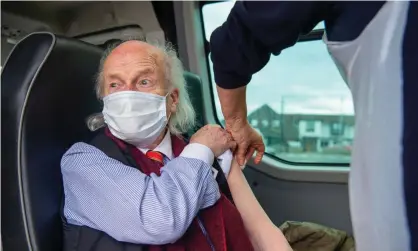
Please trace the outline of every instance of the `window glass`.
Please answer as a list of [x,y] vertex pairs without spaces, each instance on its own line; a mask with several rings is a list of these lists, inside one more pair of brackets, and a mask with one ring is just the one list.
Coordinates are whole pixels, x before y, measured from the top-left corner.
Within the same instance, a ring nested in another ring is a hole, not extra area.
[[[268,64],[260,71],[254,75],[247,88],[248,121],[262,134],[265,143],[267,153],[288,161],[303,163],[350,163],[351,146],[354,135],[354,111],[350,92],[329,55],[325,45],[320,39],[316,41],[300,42],[290,48],[286,49],[278,56],[272,56]],[[208,41],[213,31],[225,21],[232,7],[235,2],[219,2],[204,5],[202,10],[205,32],[205,36]],[[214,93],[216,113],[220,121],[224,123],[219,100],[216,93],[216,88],[212,88]],[[212,63],[208,54],[212,85],[215,86]],[[320,29],[324,28],[322,21],[314,29]]]
[[258,125],[258,120],[256,119],[251,119],[250,122],[251,120],[251,124],[253,127],[257,127]]
[[276,119],[274,120],[273,121],[273,122],[272,126],[275,127],[279,127],[280,125],[280,120]]

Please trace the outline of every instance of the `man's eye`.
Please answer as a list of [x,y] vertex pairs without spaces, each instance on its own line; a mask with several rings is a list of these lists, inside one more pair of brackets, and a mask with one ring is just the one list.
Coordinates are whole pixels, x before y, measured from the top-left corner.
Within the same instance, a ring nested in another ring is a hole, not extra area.
[[144,79],[140,81],[140,85],[146,85],[150,84],[150,80],[146,79]]
[[114,88],[118,86],[118,84],[116,83],[112,83],[111,82],[110,87]]

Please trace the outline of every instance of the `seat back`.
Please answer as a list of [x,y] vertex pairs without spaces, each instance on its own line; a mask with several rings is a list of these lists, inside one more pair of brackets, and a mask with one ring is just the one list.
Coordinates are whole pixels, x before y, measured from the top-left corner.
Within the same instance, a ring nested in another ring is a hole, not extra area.
[[73,39],[66,38],[47,33],[33,33],[17,44],[4,65],[1,76],[1,113],[2,157],[1,161],[2,207],[2,221],[1,221],[3,245],[5,251],[17,250],[50,251],[62,250],[62,233],[60,215],[60,204],[62,196],[62,181],[60,169],[60,160],[63,154],[74,142],[84,140],[92,135],[85,124],[85,117],[100,110],[100,104],[95,97],[94,86],[94,77],[97,71],[102,52],[101,48]]

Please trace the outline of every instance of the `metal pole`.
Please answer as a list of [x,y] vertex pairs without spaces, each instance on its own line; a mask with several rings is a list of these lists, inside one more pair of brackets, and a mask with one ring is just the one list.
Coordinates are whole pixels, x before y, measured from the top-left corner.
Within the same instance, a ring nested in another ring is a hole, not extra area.
[[280,126],[281,138],[283,146],[285,150],[285,152],[287,152],[286,149],[288,148],[285,146],[284,129],[284,113],[285,97],[283,96],[281,96],[281,119]]
[[341,108],[340,106],[340,127],[339,140],[341,141],[343,137],[343,105],[344,99],[343,95],[340,99],[341,103],[340,101]]

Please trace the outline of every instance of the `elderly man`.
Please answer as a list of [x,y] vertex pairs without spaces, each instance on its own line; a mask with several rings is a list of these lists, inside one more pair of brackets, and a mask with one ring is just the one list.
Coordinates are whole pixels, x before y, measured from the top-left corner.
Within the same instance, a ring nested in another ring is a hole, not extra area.
[[[274,229],[270,233],[277,231],[246,186],[240,169],[232,180],[236,191],[242,187],[247,192],[237,197],[241,201],[240,208],[257,208],[247,213],[245,228],[238,211],[220,190],[215,178],[216,174],[224,177],[228,175],[232,157],[225,159],[223,168],[212,172],[213,160],[236,146],[229,134],[218,126],[205,126],[192,136],[187,147],[181,136],[194,125],[195,115],[186,90],[182,65],[174,50],[167,48],[158,48],[141,41],[127,41],[107,51],[101,62],[96,89],[98,95],[103,101],[104,107],[102,112],[106,126],[92,142],[75,144],[64,154],[61,164],[64,184],[65,200],[63,213],[65,217],[65,250],[87,251],[92,250],[142,250],[143,245],[150,245],[148,250],[238,250],[253,250],[251,243],[257,246],[274,245],[271,240],[263,240],[259,237],[249,237],[261,229]],[[252,225],[256,216],[262,219],[263,224]],[[249,195],[250,206],[244,206],[245,195]],[[288,245],[282,235],[279,245]]]

